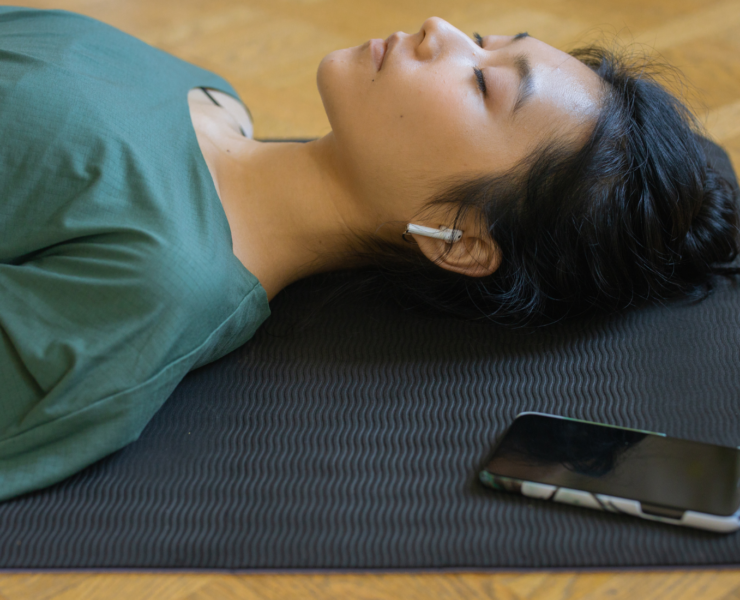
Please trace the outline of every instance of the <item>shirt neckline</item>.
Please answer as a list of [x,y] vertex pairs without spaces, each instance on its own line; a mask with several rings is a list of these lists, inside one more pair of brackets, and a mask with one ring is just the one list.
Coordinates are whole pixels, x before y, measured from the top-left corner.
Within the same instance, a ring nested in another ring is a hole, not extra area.
[[210,83],[197,84],[188,86],[184,95],[184,114],[186,118],[188,129],[188,142],[190,145],[190,149],[194,152],[199,169],[207,178],[209,189],[210,200],[216,203],[225,222],[226,222],[229,233],[229,238],[232,248],[232,255],[233,259],[247,276],[261,289],[266,304],[269,306],[269,302],[266,291],[258,279],[233,253],[233,234],[224,208],[197,138],[190,113],[190,108],[187,99],[187,95],[190,90],[202,87],[207,87],[230,96],[246,107],[243,101],[236,95],[228,90],[213,85]]

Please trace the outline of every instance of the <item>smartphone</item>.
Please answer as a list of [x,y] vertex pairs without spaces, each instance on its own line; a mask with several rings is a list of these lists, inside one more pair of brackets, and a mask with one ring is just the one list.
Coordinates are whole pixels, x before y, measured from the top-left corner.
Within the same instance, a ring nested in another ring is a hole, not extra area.
[[664,434],[620,427],[528,411],[517,416],[496,447],[479,476],[482,483],[495,489],[518,493],[534,498],[556,501],[594,509],[626,514],[661,522],[727,533],[740,529],[740,449],[668,437]]

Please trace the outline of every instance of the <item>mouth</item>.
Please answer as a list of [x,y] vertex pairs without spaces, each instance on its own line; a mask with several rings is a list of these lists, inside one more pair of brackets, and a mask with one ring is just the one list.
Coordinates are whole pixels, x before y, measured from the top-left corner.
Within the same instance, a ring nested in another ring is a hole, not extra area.
[[386,40],[376,39],[372,39],[370,42],[370,48],[373,61],[376,67],[376,70],[379,71],[382,67],[383,62],[386,54],[388,45]]

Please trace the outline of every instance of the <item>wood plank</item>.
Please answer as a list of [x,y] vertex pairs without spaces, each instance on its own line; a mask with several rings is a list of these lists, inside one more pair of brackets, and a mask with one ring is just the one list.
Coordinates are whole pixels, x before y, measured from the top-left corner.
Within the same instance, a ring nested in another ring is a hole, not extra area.
[[661,50],[690,42],[703,38],[711,38],[722,32],[731,31],[736,34],[740,25],[740,0],[731,0],[713,5],[707,5],[697,4],[694,11],[669,20],[656,27],[652,27],[643,31],[636,35],[634,41],[638,43],[643,43],[657,50]]
[[516,573],[441,573],[293,574],[237,574],[109,573],[10,574],[0,577],[0,598],[7,600],[95,600],[103,598],[110,600],[150,599],[163,600],[297,600],[311,599],[396,600],[462,599],[531,600],[696,600],[730,600],[740,598],[740,570],[720,570],[716,571],[594,572],[583,573],[563,572]]
[[705,127],[715,140],[721,143],[728,141],[740,135],[740,100],[717,108],[710,111],[706,114],[704,121]]

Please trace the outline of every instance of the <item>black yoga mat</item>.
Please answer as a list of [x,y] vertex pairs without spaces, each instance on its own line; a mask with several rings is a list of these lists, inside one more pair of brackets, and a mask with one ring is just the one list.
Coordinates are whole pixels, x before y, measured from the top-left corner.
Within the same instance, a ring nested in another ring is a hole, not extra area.
[[[0,568],[280,568],[607,567],[728,564],[740,562],[740,534],[721,535],[528,499],[483,488],[475,476],[495,440],[519,411],[534,410],[650,430],[725,445],[740,445],[740,290],[737,284],[718,282],[716,293],[697,305],[685,301],[529,332],[417,315],[355,293],[325,307],[321,302],[329,291],[352,282],[351,276],[335,275],[299,282],[274,301],[273,315],[252,341],[225,358],[189,374],[136,442],[55,487],[0,504]],[[715,146],[712,161],[732,174],[726,156]]]

